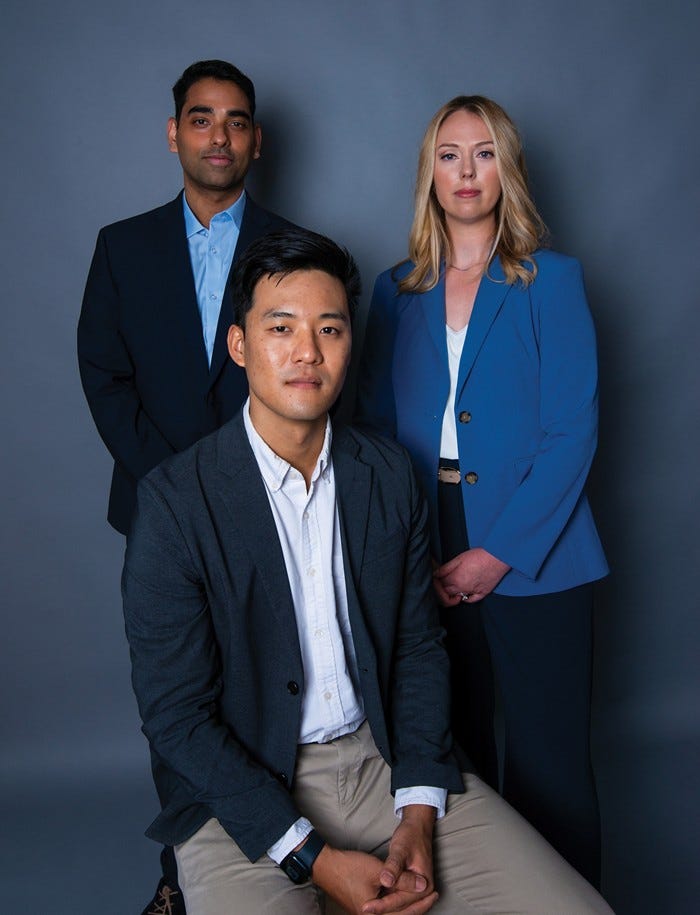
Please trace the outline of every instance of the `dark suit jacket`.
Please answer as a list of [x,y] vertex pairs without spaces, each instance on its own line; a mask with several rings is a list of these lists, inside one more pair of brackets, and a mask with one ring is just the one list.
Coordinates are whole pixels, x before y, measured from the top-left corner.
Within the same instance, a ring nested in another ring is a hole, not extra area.
[[[151,837],[166,844],[181,843],[214,815],[251,861],[261,856],[300,815],[289,792],[294,777],[304,678],[293,604],[283,557],[266,492],[240,416],[184,453],[165,461],[139,484],[137,511],[128,544],[123,580],[125,618],[133,665],[133,681],[145,733],[160,762],[154,776],[164,810],[148,830]],[[463,791],[449,736],[448,664],[433,596],[428,549],[427,510],[405,451],[397,444],[342,427],[335,432],[332,448],[350,618],[366,713],[375,742],[392,769],[392,789],[425,784]]]
[[[82,383],[96,426],[115,462],[109,501],[108,520],[119,532],[127,533],[135,502],[136,481],[167,456],[184,449],[234,416],[247,396],[246,374],[227,357],[226,335],[232,319],[228,284],[217,329],[211,368],[208,363],[198,308],[180,194],[175,200],[159,208],[101,229],[87,281],[78,328],[78,354]],[[248,195],[233,263],[254,239],[291,224],[256,205]]]

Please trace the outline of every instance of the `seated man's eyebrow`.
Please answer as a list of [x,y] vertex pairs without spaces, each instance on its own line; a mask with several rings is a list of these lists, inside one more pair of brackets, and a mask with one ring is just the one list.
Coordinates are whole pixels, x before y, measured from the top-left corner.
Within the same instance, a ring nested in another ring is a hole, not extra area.
[[261,316],[264,318],[294,318],[295,314],[291,312],[275,309],[270,309]]

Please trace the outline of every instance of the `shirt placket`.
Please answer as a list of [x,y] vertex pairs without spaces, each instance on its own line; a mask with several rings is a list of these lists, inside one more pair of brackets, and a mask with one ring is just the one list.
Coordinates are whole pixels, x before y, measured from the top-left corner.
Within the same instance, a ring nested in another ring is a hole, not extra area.
[[224,218],[218,214],[211,219],[207,242],[205,262],[205,292],[207,305],[204,318],[204,335],[210,362],[214,344],[220,311],[223,291],[222,273]]
[[329,614],[334,608],[330,607],[323,566],[322,545],[322,533],[316,508],[316,488],[324,482],[320,477],[312,485],[302,516],[302,533],[305,600],[312,637],[311,643],[320,701],[328,727],[344,720],[343,709],[338,689],[337,666],[331,636]]

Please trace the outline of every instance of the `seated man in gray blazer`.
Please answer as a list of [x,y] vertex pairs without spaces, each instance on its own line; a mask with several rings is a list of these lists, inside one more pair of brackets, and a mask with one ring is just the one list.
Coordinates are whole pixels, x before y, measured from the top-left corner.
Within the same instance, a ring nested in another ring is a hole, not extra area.
[[147,831],[152,838],[174,846],[188,915],[319,913],[329,897],[349,913],[578,913],[611,912],[600,896],[503,800],[471,774],[462,777],[451,751],[447,664],[431,583],[425,505],[405,451],[393,442],[331,424],[328,413],[343,385],[351,350],[351,317],[359,292],[359,276],[352,258],[327,238],[290,230],[255,241],[238,263],[233,281],[234,323],[227,334],[230,358],[247,372],[250,397],[237,417],[181,454],[169,458],[142,480],[123,576],[124,609],[133,665],[133,681],[145,732],[159,764],[154,770],[163,810]]

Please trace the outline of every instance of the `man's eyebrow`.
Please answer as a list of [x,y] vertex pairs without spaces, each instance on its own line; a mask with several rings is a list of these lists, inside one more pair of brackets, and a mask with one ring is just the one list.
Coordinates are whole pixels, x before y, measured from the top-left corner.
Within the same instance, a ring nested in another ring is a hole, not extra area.
[[[261,315],[263,319],[277,318],[290,319],[294,319],[298,316],[293,312],[271,309]],[[325,312],[319,315],[317,319],[324,320],[339,320],[348,323],[349,319],[346,313],[334,311],[332,312]]]
[[[200,105],[195,105],[188,109],[187,114],[213,114],[215,110],[211,107]],[[250,115],[245,109],[231,109],[227,111],[227,117],[234,117],[243,118],[250,121]]]

